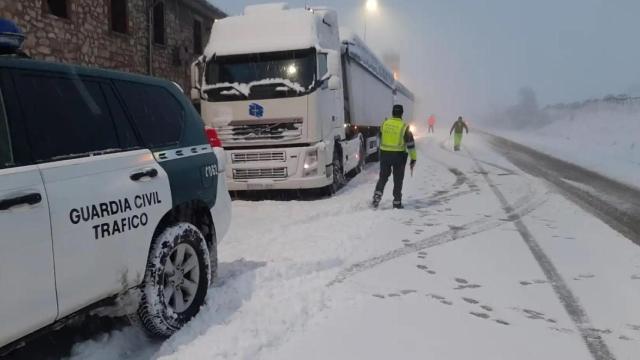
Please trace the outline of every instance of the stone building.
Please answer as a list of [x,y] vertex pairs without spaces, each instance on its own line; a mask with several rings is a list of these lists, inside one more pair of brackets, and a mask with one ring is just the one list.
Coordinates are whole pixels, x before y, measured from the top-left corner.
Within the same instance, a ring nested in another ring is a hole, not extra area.
[[190,86],[190,63],[201,54],[206,43],[214,20],[226,16],[223,12],[205,0],[0,0],[0,16],[15,21],[24,31],[27,37],[23,48],[27,54],[36,59],[85,65],[151,75],[178,82],[187,92]]

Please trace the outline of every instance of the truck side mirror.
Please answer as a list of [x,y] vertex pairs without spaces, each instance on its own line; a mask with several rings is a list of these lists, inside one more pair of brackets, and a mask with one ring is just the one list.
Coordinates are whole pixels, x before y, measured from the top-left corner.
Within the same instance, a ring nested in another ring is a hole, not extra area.
[[191,68],[191,92],[190,90],[191,99],[195,101],[200,101],[200,88],[201,90],[200,82],[202,78],[202,71],[204,64],[202,58],[198,58],[195,62],[192,63]]
[[339,77],[341,73],[341,62],[340,53],[337,51],[333,50],[329,50],[327,54],[327,62],[328,72],[332,77],[337,76]]
[[328,79],[328,86],[329,90],[340,90],[342,85],[341,78],[335,74]]

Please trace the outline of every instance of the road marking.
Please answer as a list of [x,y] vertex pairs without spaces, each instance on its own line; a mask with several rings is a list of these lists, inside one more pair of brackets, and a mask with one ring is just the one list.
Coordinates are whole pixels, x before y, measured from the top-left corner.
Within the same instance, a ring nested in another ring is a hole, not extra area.
[[[535,258],[560,301],[571,319],[574,323],[592,356],[596,360],[614,360],[615,358],[609,349],[602,336],[595,331],[587,314],[577,298],[571,291],[567,284],[551,260],[546,254],[522,220],[522,215],[517,215],[513,222],[517,230]],[[485,180],[498,199],[507,214],[513,214],[513,209],[506,198],[491,179],[478,160],[468,151],[466,152],[480,170]]]

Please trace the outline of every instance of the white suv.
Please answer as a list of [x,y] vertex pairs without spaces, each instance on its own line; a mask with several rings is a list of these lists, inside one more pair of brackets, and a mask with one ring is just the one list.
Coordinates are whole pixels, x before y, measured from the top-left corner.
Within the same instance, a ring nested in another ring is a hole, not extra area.
[[215,133],[205,128],[197,112],[175,85],[162,80],[122,73],[43,62],[12,56],[0,56],[0,353],[11,348],[26,336],[64,321],[77,313],[112,304],[119,295],[138,288],[137,316],[152,335],[169,336],[199,312],[217,267],[217,246],[229,227],[231,205],[223,174],[224,158],[217,156]]

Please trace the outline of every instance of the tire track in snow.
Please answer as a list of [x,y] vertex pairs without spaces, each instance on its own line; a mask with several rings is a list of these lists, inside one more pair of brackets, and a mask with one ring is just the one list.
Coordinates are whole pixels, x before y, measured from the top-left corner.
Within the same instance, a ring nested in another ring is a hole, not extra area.
[[[503,171],[508,175],[520,175],[515,171],[488,161],[480,160],[478,159],[477,161],[495,168]],[[447,148],[446,144],[449,140],[450,139],[446,139],[439,143],[439,147],[446,152],[459,157],[463,157],[463,156],[457,153],[450,150],[450,148]]]
[[[566,282],[553,263],[544,251],[519,215],[514,221],[514,225],[542,270],[568,315],[574,323],[587,347],[592,356],[596,360],[616,360],[602,337],[591,324],[589,317],[577,298],[571,291]],[[475,163],[481,172],[485,180],[503,207],[507,214],[513,213],[513,209],[506,198],[486,172],[479,161],[468,151],[466,151],[469,156]]]
[[535,193],[530,193],[518,199],[517,203],[521,205],[508,211],[508,218],[496,220],[502,213],[497,213],[488,218],[486,217],[480,218],[455,228],[439,233],[417,242],[403,245],[403,247],[392,250],[384,254],[370,258],[354,264],[343,270],[330,282],[326,285],[329,287],[336,285],[358,274],[400,257],[471,236],[497,228],[507,223],[515,221],[532,212],[544,203],[547,199],[546,193],[537,199]]

